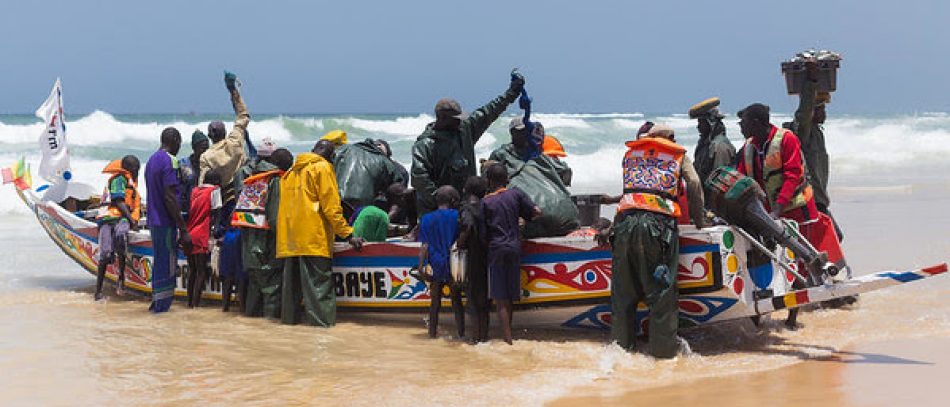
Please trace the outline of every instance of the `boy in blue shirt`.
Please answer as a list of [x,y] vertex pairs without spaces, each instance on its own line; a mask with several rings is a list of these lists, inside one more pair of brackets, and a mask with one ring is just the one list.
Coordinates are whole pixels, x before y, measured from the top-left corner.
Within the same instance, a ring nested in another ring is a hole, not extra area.
[[450,251],[459,234],[459,214],[455,208],[460,200],[458,191],[451,186],[446,185],[436,189],[435,196],[437,209],[423,216],[420,221],[419,240],[422,244],[419,253],[419,268],[421,271],[427,262],[432,268],[432,283],[430,287],[431,299],[429,321],[429,336],[434,339],[437,334],[437,328],[443,290],[447,285],[450,289],[452,305],[459,337],[464,337],[464,312],[462,305],[460,288],[449,285],[452,280],[450,265]]

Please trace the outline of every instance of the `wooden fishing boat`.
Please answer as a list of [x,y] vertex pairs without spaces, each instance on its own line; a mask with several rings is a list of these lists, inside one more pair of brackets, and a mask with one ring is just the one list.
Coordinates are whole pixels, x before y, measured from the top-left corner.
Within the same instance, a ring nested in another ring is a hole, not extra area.
[[[884,271],[841,282],[798,290],[791,289],[797,267],[793,252],[778,245],[765,262],[749,255],[758,248],[744,234],[728,225],[699,229],[683,224],[680,233],[680,255],[678,271],[679,301],[681,326],[688,327],[765,314],[778,310],[879,289],[938,275],[947,272],[947,264],[906,271]],[[608,328],[610,323],[610,304],[611,253],[606,248],[598,246],[591,237],[560,237],[528,240],[524,244],[521,280],[523,297],[517,306],[527,312],[519,313],[519,323],[526,323],[581,328]],[[417,264],[418,242],[392,241],[367,245],[359,252],[344,244],[336,244],[333,262],[333,275],[338,305],[343,310],[359,312],[395,311],[418,311],[428,306],[430,299],[425,283],[416,278],[409,270]],[[17,193],[34,213],[43,229],[63,252],[90,273],[96,274],[98,253],[97,226],[54,203],[42,201],[36,192],[28,189]],[[130,233],[125,287],[149,295],[152,252],[149,234],[142,230]],[[189,271],[183,254],[179,253],[175,296],[186,296],[185,280]],[[206,299],[221,300],[220,282],[212,278],[203,294]],[[642,303],[638,311],[642,327],[646,322],[647,309]],[[107,279],[114,282],[117,276],[113,265],[107,271]]]

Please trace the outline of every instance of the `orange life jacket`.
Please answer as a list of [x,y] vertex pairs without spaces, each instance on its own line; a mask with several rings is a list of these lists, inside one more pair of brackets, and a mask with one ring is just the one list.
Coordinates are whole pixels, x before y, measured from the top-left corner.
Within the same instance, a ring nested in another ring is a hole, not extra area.
[[239,196],[234,210],[231,217],[231,226],[270,230],[270,226],[266,218],[266,205],[269,192],[269,182],[275,176],[282,176],[285,171],[277,170],[273,170],[252,175],[244,180],[244,187]]
[[129,210],[133,223],[138,223],[141,216],[141,198],[136,189],[135,181],[130,173],[121,166],[121,160],[114,160],[107,165],[101,172],[105,174],[112,174],[109,179],[103,193],[99,213],[96,219],[101,219],[106,217],[115,218],[123,218],[121,211],[112,202],[110,190],[110,186],[113,180],[117,177],[125,177],[126,181],[126,186],[125,195],[123,199]]
[[652,211],[679,218],[681,212],[677,200],[680,191],[682,162],[686,149],[678,144],[662,138],[649,137],[625,143],[628,148],[623,160],[623,194],[618,206],[618,212],[633,209]]

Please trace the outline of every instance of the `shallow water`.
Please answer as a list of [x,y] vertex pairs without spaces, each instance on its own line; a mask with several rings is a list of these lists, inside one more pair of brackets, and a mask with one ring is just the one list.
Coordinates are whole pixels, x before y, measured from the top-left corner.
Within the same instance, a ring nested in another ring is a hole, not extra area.
[[[91,301],[94,279],[60,253],[26,213],[10,213],[0,223],[0,333],[0,404],[155,404],[208,401],[220,404],[239,402],[255,404],[341,402],[354,405],[413,403],[491,405],[514,402],[518,405],[537,405],[564,397],[609,397],[623,402],[628,391],[780,368],[809,360],[826,358],[852,343],[916,337],[950,338],[950,307],[944,302],[950,292],[950,278],[941,277],[862,296],[858,309],[810,312],[800,318],[807,328],[791,333],[780,328],[781,312],[757,330],[748,320],[683,331],[692,351],[672,361],[656,361],[642,354],[628,354],[607,343],[604,332],[518,328],[514,347],[497,341],[472,347],[451,338],[452,324],[445,321],[438,340],[427,339],[422,314],[380,319],[344,313],[335,329],[289,326],[224,313],[212,306],[190,311],[177,302],[170,314],[150,315],[144,299],[110,297],[104,303]],[[950,249],[945,228],[950,218],[939,209],[950,207],[950,194],[945,183],[911,185],[910,192],[851,189],[842,190],[834,208],[848,234],[844,246],[858,275],[885,269],[924,266],[945,260]],[[911,214],[928,213],[926,219],[914,220]],[[942,352],[950,351],[950,341],[946,341]]]

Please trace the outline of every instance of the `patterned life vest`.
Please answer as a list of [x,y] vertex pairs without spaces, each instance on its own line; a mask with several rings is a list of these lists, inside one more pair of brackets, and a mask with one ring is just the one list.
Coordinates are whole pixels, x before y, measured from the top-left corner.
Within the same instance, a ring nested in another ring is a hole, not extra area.
[[129,210],[133,222],[137,224],[141,216],[141,198],[136,189],[135,181],[130,173],[121,166],[121,160],[114,160],[103,169],[102,173],[107,174],[112,174],[108,180],[101,198],[97,219],[110,218],[122,218],[123,216],[120,210],[116,206],[112,204],[110,189],[112,182],[118,177],[124,177],[126,181],[126,186],[125,195],[123,199]]
[[234,210],[231,217],[231,226],[269,230],[271,226],[268,224],[265,213],[269,190],[269,182],[275,176],[281,176],[284,171],[276,170],[272,170],[252,175],[244,180],[244,186],[239,196]]
[[[770,207],[774,207],[777,198],[784,182],[783,162],[781,154],[781,147],[782,141],[788,130],[779,128],[767,145],[762,162],[762,170],[763,184]],[[802,163],[802,172],[799,183],[796,188],[792,198],[786,207],[782,208],[782,212],[804,207],[813,195],[813,190],[807,180],[808,176],[806,164]],[[751,139],[748,140],[744,149],[744,164],[749,174],[754,174],[757,148],[751,145]]]
[[677,200],[680,191],[682,162],[686,149],[671,141],[661,138],[651,137],[625,143],[628,148],[623,160],[623,195],[618,205],[618,212],[634,209],[652,211],[679,218],[681,212]]

